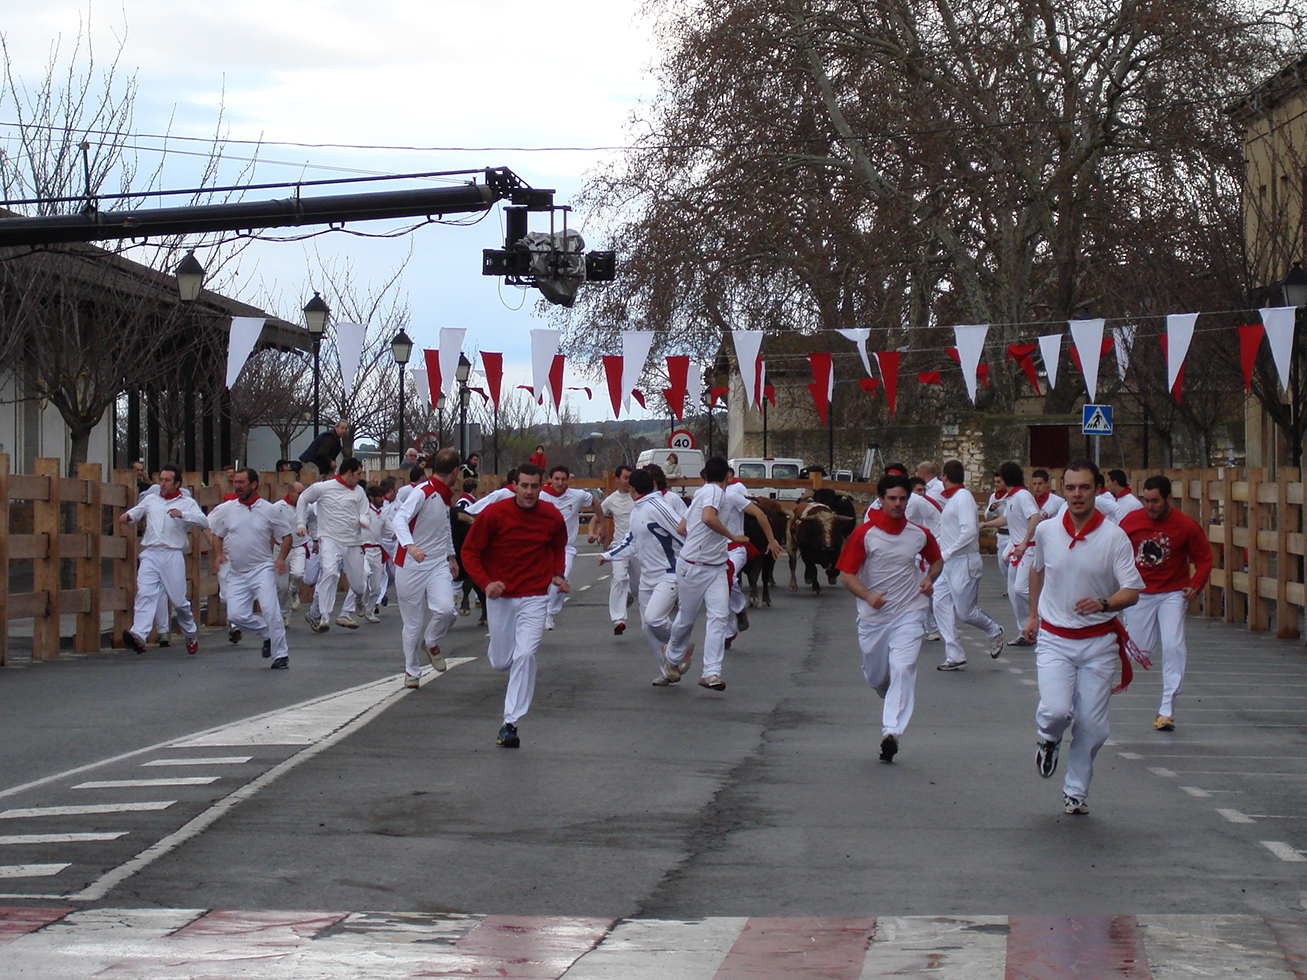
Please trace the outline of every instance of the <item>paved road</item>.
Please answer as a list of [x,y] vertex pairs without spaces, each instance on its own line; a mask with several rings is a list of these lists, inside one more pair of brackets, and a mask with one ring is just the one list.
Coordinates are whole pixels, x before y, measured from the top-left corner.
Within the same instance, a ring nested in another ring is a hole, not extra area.
[[[291,672],[267,672],[253,642],[234,649],[212,634],[194,660],[179,652],[119,653],[5,671],[0,679],[6,759],[0,791],[0,887],[10,905],[64,910],[5,950],[51,946],[115,908],[114,928],[133,935],[149,909],[162,939],[213,931],[201,910],[391,909],[458,932],[473,947],[517,916],[542,916],[574,946],[568,977],[608,956],[672,946],[704,953],[687,975],[729,975],[737,944],[787,945],[817,917],[835,960],[863,963],[867,938],[967,951],[967,976],[983,976],[977,962],[1027,957],[1012,937],[1041,934],[1030,915],[1077,916],[1076,934],[1140,938],[1139,955],[1189,976],[1168,949],[1201,946],[1276,965],[1257,975],[1282,976],[1285,950],[1300,949],[1307,887],[1307,754],[1304,749],[1307,660],[1301,647],[1205,620],[1190,620],[1191,670],[1173,734],[1151,730],[1159,678],[1146,674],[1113,702],[1113,739],[1100,757],[1087,818],[1062,815],[1058,780],[1042,781],[1033,772],[1034,671],[1030,652],[1014,650],[991,662],[970,636],[971,670],[938,674],[939,644],[925,644],[915,717],[894,766],[877,763],[879,704],[858,673],[850,599],[840,591],[778,596],[728,654],[725,692],[649,686],[653,664],[636,628],[612,637],[601,570],[580,559],[574,597],[545,643],[536,700],[516,752],[494,746],[504,682],[484,661],[484,632],[460,619],[449,653],[470,659],[408,694],[399,689],[396,611],[382,625],[313,637],[301,621],[293,625]],[[329,925],[309,923],[296,936],[354,935],[372,928],[342,914]],[[1010,618],[991,565],[982,600],[1002,622]]]

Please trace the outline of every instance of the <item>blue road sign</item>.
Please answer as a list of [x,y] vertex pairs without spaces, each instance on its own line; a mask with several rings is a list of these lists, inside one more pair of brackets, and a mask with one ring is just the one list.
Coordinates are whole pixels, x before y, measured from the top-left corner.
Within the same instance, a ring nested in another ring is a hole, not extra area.
[[1113,434],[1113,408],[1109,405],[1097,405],[1087,404],[1083,406],[1082,429],[1083,434],[1102,436]]

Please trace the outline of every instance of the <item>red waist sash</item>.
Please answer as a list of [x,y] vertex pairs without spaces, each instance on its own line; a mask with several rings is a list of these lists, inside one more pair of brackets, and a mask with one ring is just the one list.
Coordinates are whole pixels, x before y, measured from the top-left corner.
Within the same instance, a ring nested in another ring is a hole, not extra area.
[[1146,670],[1151,664],[1146,655],[1135,646],[1119,617],[1114,617],[1105,622],[1084,627],[1074,628],[1055,626],[1041,619],[1041,629],[1059,637],[1071,639],[1087,639],[1116,634],[1119,656],[1121,663],[1121,683],[1112,689],[1111,695],[1127,689],[1133,678],[1132,659],[1137,659]]

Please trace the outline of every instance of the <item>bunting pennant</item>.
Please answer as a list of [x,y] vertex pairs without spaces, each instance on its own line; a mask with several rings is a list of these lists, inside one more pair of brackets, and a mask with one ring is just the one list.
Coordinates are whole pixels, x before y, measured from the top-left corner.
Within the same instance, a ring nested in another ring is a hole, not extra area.
[[563,396],[564,354],[555,354],[551,364],[548,377],[550,392],[555,408],[556,416],[561,416],[561,401]]
[[439,336],[440,367],[443,384],[442,389],[451,405],[455,397],[455,387],[457,383],[456,371],[459,365],[460,356],[467,328],[445,327],[440,329]]
[[1245,384],[1245,395],[1250,394],[1252,374],[1264,334],[1264,328],[1262,324],[1258,323],[1239,327],[1241,362]]
[[866,373],[869,377],[873,375],[867,349],[867,344],[870,334],[870,328],[855,328],[851,329],[841,329],[837,331],[841,336],[855,343]]
[[829,408],[833,387],[832,355],[828,352],[810,353],[809,358],[814,380],[808,387],[815,402],[819,417],[823,426],[827,425]]
[[543,404],[549,375],[562,333],[557,329],[535,328],[530,331],[531,342],[532,380],[531,390],[538,404]]
[[346,322],[337,322],[336,327],[337,352],[340,371],[346,397],[350,394],[359,365],[366,337],[366,325]]
[[955,338],[959,360],[968,394],[974,406],[977,393],[976,384],[977,371],[989,327],[983,325],[966,325],[954,327]]
[[917,375],[919,383],[933,385],[942,385],[942,377],[941,372],[937,370],[920,372]]
[[[1177,403],[1181,400],[1181,396],[1184,366],[1182,361],[1177,371],[1174,382],[1171,386],[1170,393]],[[1167,360],[1169,371],[1169,347],[1170,349],[1169,337],[1165,335],[1159,335],[1158,338],[1161,346],[1164,359]]]
[[1059,363],[1062,338],[1061,334],[1039,336],[1037,340],[1044,365],[1050,391],[1055,389]]
[[603,355],[602,360],[605,377],[615,419],[620,418],[621,392],[621,385],[623,370],[623,358],[619,355]]
[[593,395],[591,387],[580,386],[582,387],[569,387],[565,389],[568,391],[582,391],[586,393],[587,400],[592,400]]
[[715,407],[720,398],[725,405],[725,400],[729,392],[729,387],[712,387],[710,390],[710,409]]
[[764,331],[732,329],[731,333],[735,347],[737,363],[743,383],[746,407],[757,405],[759,396],[760,350]]
[[868,377],[859,379],[859,384],[862,390],[869,394],[874,394],[880,384],[879,379]]
[[425,401],[429,394],[429,388],[428,373],[424,366],[421,368],[414,368],[409,371],[413,381],[414,392],[421,399]]
[[[1167,344],[1163,345],[1167,366],[1167,387],[1175,394],[1177,390],[1178,381],[1192,338],[1198,314],[1172,314],[1167,316],[1166,325]],[[1179,401],[1178,392],[1175,399]]]
[[666,360],[670,387],[663,390],[664,397],[672,413],[678,421],[683,420],[686,395],[687,391],[690,360],[688,356],[667,356]]
[[775,387],[771,385],[763,384],[762,389],[762,396],[771,404],[773,408],[776,406],[776,400]]
[[700,407],[703,392],[701,366],[698,362],[691,362],[687,374],[687,392],[686,397],[691,410],[696,410]]
[[503,353],[489,353],[482,351],[481,356],[483,363],[483,368],[490,394],[490,398],[496,412],[499,410],[503,372]]
[[1287,390],[1289,386],[1289,372],[1292,353],[1296,307],[1280,307],[1278,308],[1264,308],[1259,311],[1261,316],[1273,359],[1278,372],[1282,388]]
[[1038,373],[1033,358],[1033,353],[1038,348],[1038,344],[1010,344],[1007,349],[1007,356],[1009,360],[1015,360],[1031,383],[1036,395],[1043,397],[1038,380]]
[[644,395],[639,389],[631,389],[631,397],[639,404],[643,410],[647,407]]
[[623,403],[629,413],[631,393],[644,370],[645,364],[656,334],[652,331],[624,331],[622,335],[622,348],[623,362],[622,383]]
[[[985,390],[989,390],[989,384],[988,380],[989,372],[989,364],[982,362],[977,365],[974,376],[980,380]],[[947,355],[957,364],[961,365],[961,355],[956,347],[946,348]]]
[[885,391],[889,412],[892,418],[895,412],[898,374],[900,360],[901,356],[900,352],[881,352],[876,355],[878,367],[885,387]]
[[428,391],[431,407],[435,408],[441,396],[441,373],[438,350],[425,350],[423,354],[426,365],[426,373],[428,381]]
[[467,385],[467,391],[476,393],[483,399],[483,403],[487,403],[489,400],[489,396],[486,390],[480,387]]
[[1112,335],[1113,343],[1120,382],[1125,380],[1137,330],[1136,325],[1124,325],[1113,330]]
[[1068,321],[1073,342],[1079,353],[1081,372],[1085,382],[1089,403],[1095,403],[1100,361],[1103,353],[1102,349],[1105,320],[1101,318]]
[[242,369],[260,338],[265,321],[264,317],[232,317],[229,329],[229,347],[226,380],[226,386],[229,391],[236,382]]
[[[766,363],[763,359],[759,358],[757,365],[757,372],[756,389],[758,396],[758,400],[755,407],[761,410],[762,406],[762,400],[766,395],[766,378],[767,368]],[[771,399],[772,405],[775,406],[774,395],[774,391]]]

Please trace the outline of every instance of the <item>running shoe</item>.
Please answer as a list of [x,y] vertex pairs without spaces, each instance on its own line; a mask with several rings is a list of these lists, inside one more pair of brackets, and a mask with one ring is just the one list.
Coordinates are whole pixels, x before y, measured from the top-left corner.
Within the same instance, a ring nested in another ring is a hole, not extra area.
[[501,728],[497,737],[496,744],[506,748],[516,748],[520,746],[520,741],[517,729],[515,725],[511,723],[505,723]]
[[967,665],[966,659],[958,662],[946,661],[935,668],[939,671],[958,671],[966,669]]
[[161,648],[166,648],[171,646],[171,634],[166,632],[160,635],[158,641],[158,646]]
[[886,763],[892,763],[899,749],[899,745],[897,737],[891,734],[883,737],[880,748],[880,761]]
[[370,611],[364,614],[364,619],[369,623],[375,624],[381,622],[381,618],[374,613],[374,612]]
[[1050,778],[1056,771],[1060,746],[1060,742],[1041,740],[1038,744],[1036,762],[1037,771],[1042,778]]
[[343,612],[336,620],[336,624],[340,626],[352,629],[357,629],[359,625],[353,615],[347,612]]
[[997,658],[1002,652],[1005,645],[1005,635],[1003,630],[1000,626],[997,636],[991,639],[990,643],[989,654],[992,658]]
[[199,649],[198,636],[186,637],[185,643],[187,653],[191,655],[197,654]]
[[241,640],[243,635],[241,630],[237,628],[229,627],[228,640],[230,644],[238,644]]
[[937,630],[930,630],[925,635],[925,639],[928,641],[938,641],[942,639],[942,634]]
[[614,626],[613,631],[614,635],[623,635],[627,625],[623,622],[619,621]]
[[703,687],[718,691],[724,691],[726,686],[720,675],[713,674],[702,677],[699,681],[699,685]]
[[1173,731],[1175,727],[1173,718],[1159,714],[1153,722],[1153,727],[1158,731]]
[[1030,641],[1026,640],[1023,636],[1019,635],[1015,640],[1007,641],[1006,645],[1010,647],[1026,647],[1034,645]]
[[427,654],[433,668],[439,672],[445,672],[448,668],[447,661],[443,655],[439,646],[433,646],[427,649]]
[[404,685],[405,689],[417,689],[419,686],[419,678],[412,675],[405,674]]
[[143,654],[146,649],[145,644],[129,629],[123,632],[122,637],[124,644],[133,650],[138,654]]
[[270,639],[264,639],[262,646],[262,657],[266,659],[271,657],[271,644]]
[[328,632],[330,628],[329,616],[325,615],[316,620],[316,624],[314,627],[315,632],[322,633]]
[[736,617],[737,633],[745,631],[750,628],[750,624],[747,609],[738,613]]
[[555,627],[555,618],[551,615],[547,615],[545,621],[545,626],[546,630],[553,630]]
[[1064,795],[1064,813],[1071,814],[1077,815],[1086,814],[1090,811],[1086,800]]
[[287,655],[273,659],[269,669],[277,670],[282,669],[288,669],[289,665],[289,661]]

